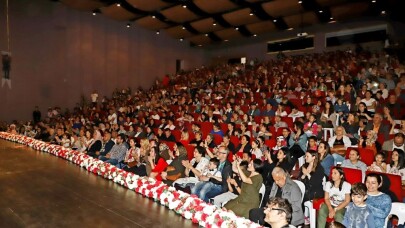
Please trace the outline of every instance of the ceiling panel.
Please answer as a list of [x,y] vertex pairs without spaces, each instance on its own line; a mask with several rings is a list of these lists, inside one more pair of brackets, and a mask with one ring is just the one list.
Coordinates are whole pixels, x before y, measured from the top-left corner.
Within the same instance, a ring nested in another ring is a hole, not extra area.
[[167,7],[171,5],[170,3],[164,2],[160,0],[125,0],[134,7],[145,11],[157,11],[164,7]]
[[165,32],[171,36],[172,37],[177,39],[181,38],[185,38],[193,36],[194,34],[185,29],[182,29],[183,26],[174,26],[176,27],[172,27],[165,30]]
[[314,24],[319,23],[319,21],[317,15],[313,12],[307,12],[301,15],[294,15],[288,16],[283,18],[287,25],[291,28],[298,28],[302,26],[308,26]]
[[302,12],[304,10],[300,3],[299,5],[298,0],[279,0],[277,1],[273,1],[263,4],[262,5],[263,9],[270,15],[274,17],[279,17],[287,15],[289,15]]
[[206,18],[208,19],[199,20],[195,22],[191,23],[191,26],[195,28],[197,30],[202,33],[206,33],[214,31],[217,31],[222,29],[224,28],[217,23],[215,26],[213,25],[214,21],[213,18]]
[[274,24],[273,22],[269,21],[262,21],[264,22],[260,22],[253,24],[251,24],[246,26],[248,30],[252,32],[254,34],[262,34],[266,32],[272,31],[276,31],[277,29]]
[[188,39],[191,42],[197,45],[205,45],[210,43],[213,41],[210,38],[204,35],[197,35],[199,36],[195,36]]
[[183,23],[189,21],[196,20],[194,19],[200,18],[192,12],[187,8],[184,8],[180,5],[167,9],[160,12],[167,18],[172,21],[179,23]]
[[250,16],[251,10],[248,8],[244,8],[246,9],[239,10],[229,13],[223,15],[224,19],[231,24],[235,26],[239,26],[241,25],[255,23],[261,21],[255,16]]
[[110,18],[123,21],[132,19],[139,15],[134,14],[128,11],[122,7],[118,6],[114,4],[107,7],[104,7],[100,8],[101,13]]
[[213,14],[216,13],[224,12],[238,8],[238,5],[236,5],[230,1],[228,0],[195,0],[194,3],[202,10],[207,13]]
[[240,37],[244,37],[240,34],[241,33],[233,28],[230,28],[216,32],[214,33],[223,40],[229,40],[233,38]]
[[68,6],[78,10],[85,11],[91,11],[99,8],[104,6],[105,4],[98,1],[90,0],[60,0],[60,1]]
[[138,20],[136,20],[136,22],[138,25],[151,30],[159,30],[167,27],[168,25],[165,23],[156,18],[152,18],[151,16],[146,16],[148,17],[144,17]]
[[336,20],[343,20],[347,18],[347,17],[351,17],[358,16],[359,14],[364,12],[368,10],[369,6],[366,2],[359,2],[357,3],[350,3],[346,5],[333,7],[330,9],[332,17]]

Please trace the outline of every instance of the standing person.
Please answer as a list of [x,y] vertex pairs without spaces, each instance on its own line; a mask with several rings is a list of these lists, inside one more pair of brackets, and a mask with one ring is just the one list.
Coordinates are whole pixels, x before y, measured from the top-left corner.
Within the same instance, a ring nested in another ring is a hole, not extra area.
[[384,227],[385,220],[389,214],[391,210],[392,202],[390,197],[386,194],[379,191],[379,189],[382,185],[382,178],[380,174],[374,173],[370,173],[366,176],[367,198],[367,205],[370,209],[372,214],[373,214],[374,218],[375,227]]
[[370,209],[367,205],[366,198],[367,200],[367,189],[365,184],[361,183],[355,183],[352,187],[351,191],[351,195],[352,201],[348,206],[342,223],[348,228],[356,228],[361,227],[368,228],[372,228],[376,227],[374,223],[374,218],[372,213]]
[[263,163],[260,159],[256,159],[250,162],[248,166],[248,170],[250,173],[250,175],[245,175],[240,165],[242,160],[239,158],[237,158],[237,166],[238,172],[243,182],[242,184],[241,191],[239,195],[236,199],[231,200],[223,206],[226,208],[233,211],[236,215],[248,218],[250,210],[254,208],[259,207],[260,201],[259,191],[261,187],[263,182],[263,178],[260,174],[263,168]]
[[318,214],[317,219],[317,227],[325,227],[327,218],[334,218],[334,220],[338,222],[342,222],[345,212],[345,207],[349,204],[350,200],[350,195],[351,185],[345,181],[345,176],[342,168],[338,167],[335,167],[332,169],[331,180],[326,183],[324,188],[325,196],[324,195],[325,203],[321,207]]
[[267,223],[271,225],[272,228],[283,228],[294,227],[289,225],[292,219],[293,212],[292,207],[288,200],[283,198],[278,197],[274,197],[269,199],[266,210],[264,211],[265,215],[265,219],[264,219]]
[[40,122],[41,120],[41,112],[39,111],[39,107],[37,106],[35,106],[35,108],[32,114],[33,116],[34,125]]

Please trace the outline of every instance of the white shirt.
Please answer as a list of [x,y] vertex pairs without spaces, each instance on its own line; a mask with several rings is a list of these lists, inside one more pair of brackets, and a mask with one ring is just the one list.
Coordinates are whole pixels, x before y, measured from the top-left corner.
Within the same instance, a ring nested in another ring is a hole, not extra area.
[[399,169],[396,167],[391,167],[389,163],[387,166],[387,173],[392,174],[399,175],[401,176],[401,180],[404,181],[405,179],[405,168]]
[[336,207],[343,202],[344,202],[346,194],[350,194],[351,190],[351,184],[345,181],[342,186],[342,190],[340,192],[339,188],[334,187],[330,181],[327,181],[324,187],[324,191],[329,193],[329,199],[332,206]]

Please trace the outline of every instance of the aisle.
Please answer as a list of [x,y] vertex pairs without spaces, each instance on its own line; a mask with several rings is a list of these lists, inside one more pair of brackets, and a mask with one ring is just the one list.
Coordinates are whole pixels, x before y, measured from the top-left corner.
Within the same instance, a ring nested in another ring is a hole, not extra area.
[[198,227],[191,220],[187,220],[166,208],[130,190],[90,173],[74,164],[46,153],[39,152],[19,144],[0,140],[0,227],[137,227]]

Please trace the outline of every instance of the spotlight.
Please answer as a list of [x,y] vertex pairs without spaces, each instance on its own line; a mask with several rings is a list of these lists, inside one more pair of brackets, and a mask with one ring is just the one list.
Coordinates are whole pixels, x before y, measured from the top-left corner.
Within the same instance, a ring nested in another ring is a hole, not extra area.
[[158,31],[157,29],[156,34],[159,35],[160,33],[159,29]]
[[372,3],[376,3],[376,0],[372,0]]
[[319,10],[319,13],[323,13],[323,11],[321,10]]
[[152,15],[152,18],[155,19],[157,17],[154,15]]
[[215,22],[213,22],[213,26],[216,26],[218,24]]
[[274,19],[273,22],[276,23],[277,21],[277,19]]
[[184,39],[182,38],[181,38],[179,39],[181,43]]
[[182,6],[183,8],[187,8],[187,5],[183,4]]
[[300,0],[297,2],[300,4],[302,4],[302,1]]
[[117,3],[116,6],[119,7],[121,6],[120,3]]
[[97,16],[95,15],[98,13],[94,12],[92,14],[93,16]]
[[205,34],[206,37],[208,37],[208,34]]
[[239,28],[237,27],[235,27],[235,30],[239,30]]
[[258,36],[256,35],[258,34],[253,34],[254,37]]
[[386,13],[387,12],[383,10],[382,12],[381,10],[381,15],[385,15]]
[[126,27],[129,28],[131,27],[131,24],[129,23],[127,23]]
[[185,30],[187,28],[183,26],[182,29]]

